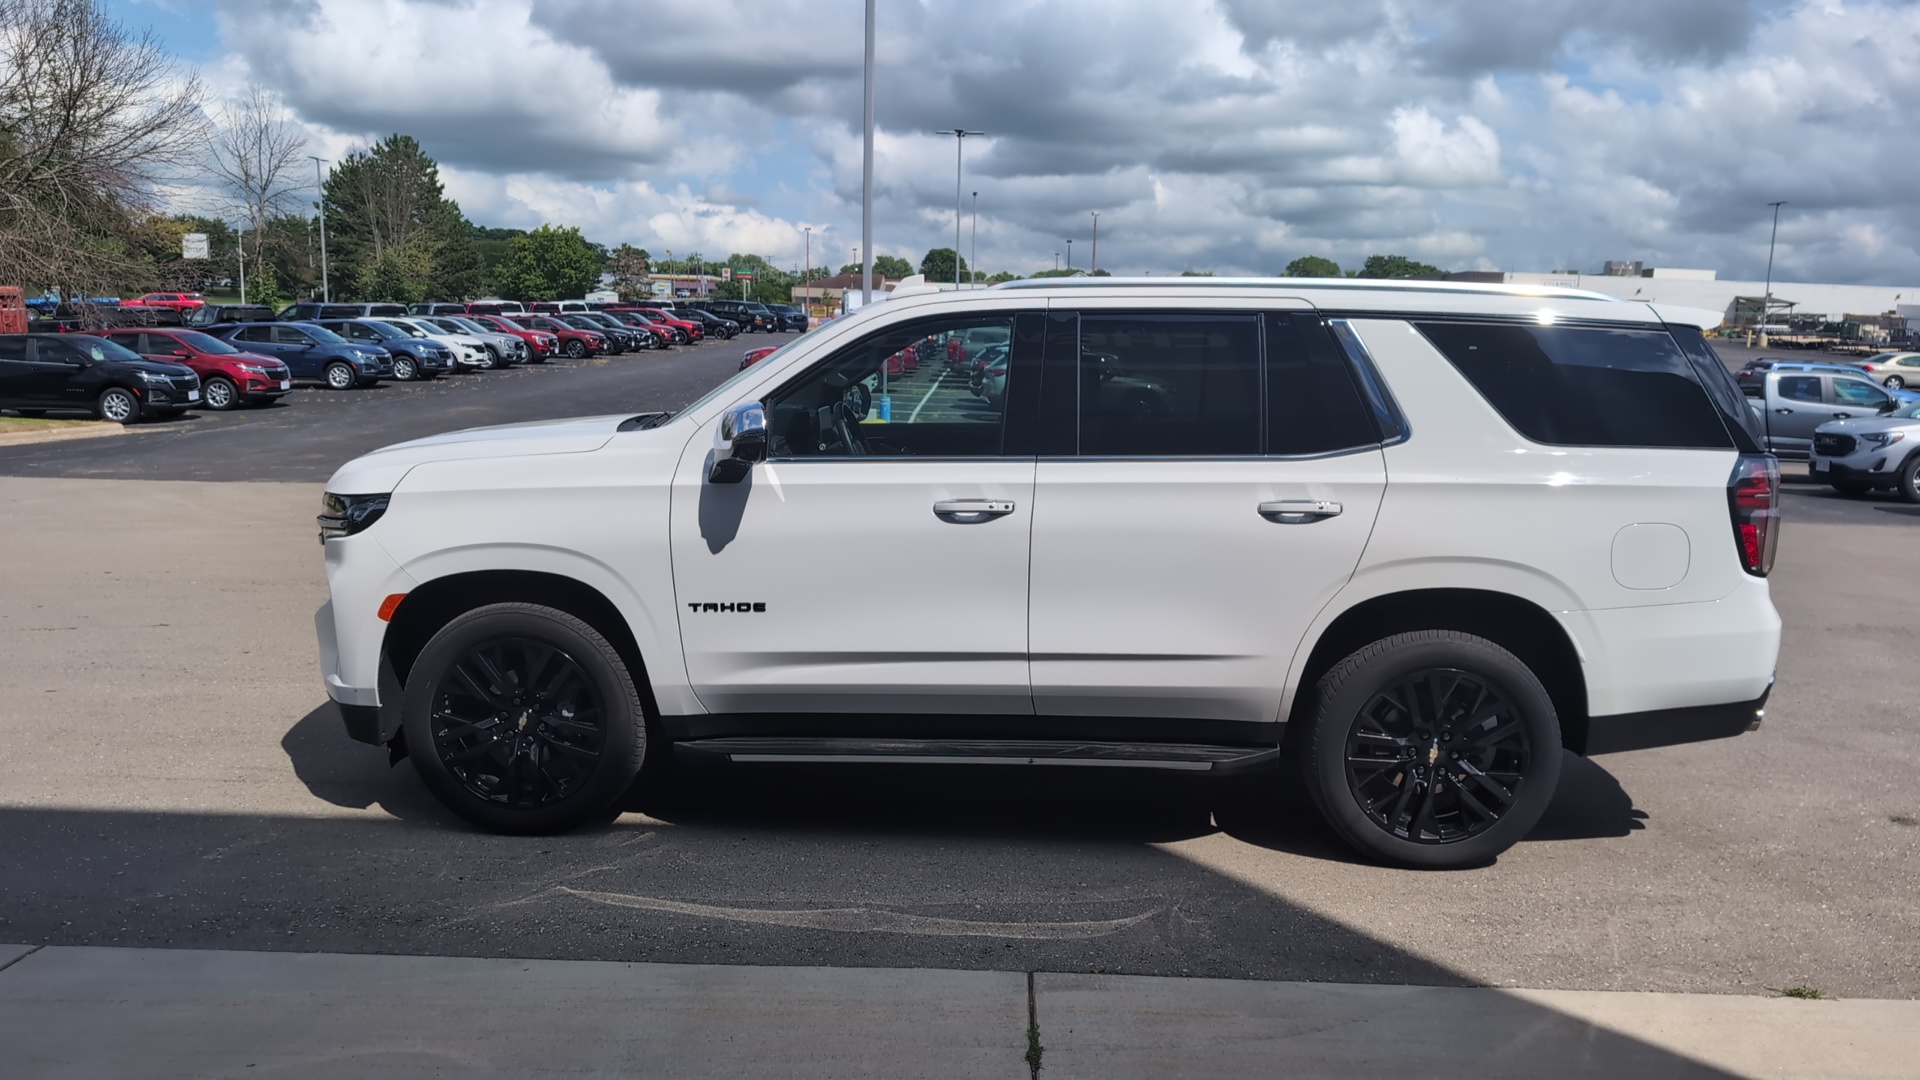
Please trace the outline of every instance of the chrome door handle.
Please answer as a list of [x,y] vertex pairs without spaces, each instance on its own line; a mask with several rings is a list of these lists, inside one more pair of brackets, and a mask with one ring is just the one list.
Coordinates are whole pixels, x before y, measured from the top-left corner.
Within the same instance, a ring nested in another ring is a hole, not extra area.
[[1776,408],[1775,411],[1777,414],[1788,415],[1792,414],[1796,410],[1782,407],[1784,408]]
[[1339,515],[1344,508],[1340,502],[1328,500],[1278,500],[1259,503],[1258,512],[1271,520],[1283,520],[1290,519],[1314,521]]
[[951,523],[966,524],[982,522],[1013,513],[1017,505],[1013,501],[978,499],[961,499],[936,502],[933,507],[933,514]]

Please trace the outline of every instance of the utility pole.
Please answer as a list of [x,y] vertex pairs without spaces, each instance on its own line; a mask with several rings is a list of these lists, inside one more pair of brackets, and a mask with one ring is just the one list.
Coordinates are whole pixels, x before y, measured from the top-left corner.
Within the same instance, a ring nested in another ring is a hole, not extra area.
[[1060,252],[1054,252],[1054,265],[1053,269],[1057,272],[1060,268]]
[[1093,231],[1090,273],[1097,271],[1097,254],[1098,220],[1101,212],[1096,210],[1090,212],[1093,219]]
[[240,304],[244,306],[247,302],[246,272],[245,265],[245,233],[243,229],[238,235],[239,276]]
[[1071,271],[1072,267],[1071,253],[1071,249],[1073,241],[1069,238],[1066,242],[1067,251],[1066,266],[1067,270]]
[[[977,224],[978,192],[974,191],[971,196],[973,200],[969,263],[973,275],[978,275],[977,258]],[[974,283],[970,274],[970,284]]]
[[863,216],[861,249],[864,253],[862,264],[862,307],[872,301],[872,258],[874,121],[875,41],[875,0],[866,0],[865,9],[863,174]]
[[962,159],[964,139],[969,136],[980,136],[986,133],[978,131],[970,131],[960,127],[953,129],[933,132],[938,135],[950,135],[956,137],[956,191],[955,214],[955,240],[953,248],[955,258],[954,281],[957,290],[960,284],[960,260],[959,249],[961,240],[962,170]]
[[328,260],[327,256],[324,199],[324,187],[321,166],[327,159],[314,155],[308,155],[316,164],[316,187],[319,197],[316,202],[319,215],[319,227],[323,294],[322,303],[330,303],[330,289],[328,275]]
[[1766,328],[1771,298],[1771,278],[1780,207],[1785,205],[1785,200],[1769,203],[1773,210],[1772,232],[1770,238],[1765,290],[1762,301],[1758,342],[1760,348],[1768,348]]
[[[804,266],[801,282],[803,287],[810,288],[810,253],[811,227],[805,227],[806,250]],[[809,291],[806,310],[810,319],[813,308],[812,298],[813,294]]]

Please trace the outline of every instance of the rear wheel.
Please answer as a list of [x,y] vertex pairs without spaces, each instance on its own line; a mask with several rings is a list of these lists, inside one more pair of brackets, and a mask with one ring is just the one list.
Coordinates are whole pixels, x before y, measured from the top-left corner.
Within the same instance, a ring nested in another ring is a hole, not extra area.
[[126,425],[137,422],[140,417],[140,403],[130,390],[119,387],[110,387],[103,391],[97,401],[97,411],[101,419]]
[[1510,652],[1485,639],[1455,631],[1419,631],[1378,640],[1339,662],[1318,682],[1318,707],[1302,742],[1302,769],[1309,792],[1332,828],[1354,847],[1381,861],[1417,868],[1454,869],[1486,864],[1526,835],[1544,813],[1559,779],[1562,748],[1553,702],[1536,676]]
[[1900,389],[1906,387],[1906,380],[1903,375],[1895,373],[1887,376],[1883,381],[1884,385],[1889,388],[1896,389]]
[[357,381],[357,376],[352,366],[344,362],[335,362],[328,364],[324,371],[325,381],[329,388],[336,390],[344,390],[351,389]]
[[206,380],[202,387],[204,403],[212,411],[226,411],[234,408],[239,404],[240,396],[234,383],[225,377],[213,376]]
[[450,810],[488,829],[510,833],[547,833],[568,829],[603,815],[626,791],[639,771],[645,750],[645,714],[632,676],[612,645],[587,623],[555,608],[517,603],[486,606],[457,617],[431,639],[412,667],[403,699],[404,723],[409,755],[423,781]]

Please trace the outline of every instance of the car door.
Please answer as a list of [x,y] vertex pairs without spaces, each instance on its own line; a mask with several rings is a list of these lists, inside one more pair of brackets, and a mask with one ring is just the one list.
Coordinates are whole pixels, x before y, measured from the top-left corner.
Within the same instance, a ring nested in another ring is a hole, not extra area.
[[[272,324],[243,325],[226,339],[241,350],[276,358],[288,363],[290,370],[292,366],[285,348],[274,341]],[[293,373],[298,376],[298,370]]]
[[0,407],[17,407],[26,405],[33,372],[30,356],[32,338],[19,334],[0,335]]
[[[1012,326],[1013,311],[892,322],[836,349],[764,397],[768,457],[735,483],[716,482],[709,470],[727,451],[718,419],[693,438],[676,473],[671,512],[672,568],[688,677],[703,706],[712,713],[1031,714],[1027,661],[1028,542],[1035,463],[1031,454],[1009,453],[1006,419],[934,373],[879,383],[884,357],[928,333],[975,325]],[[890,400],[892,423],[880,423],[885,398]]]
[[277,355],[288,365],[294,378],[318,379],[323,377],[324,361],[314,347],[316,341],[301,328],[285,325],[276,325],[270,328]]
[[1045,408],[1074,415],[1075,439],[1040,455],[1034,497],[1029,648],[1037,714],[1271,723],[1277,719],[1288,665],[1311,620],[1350,578],[1367,542],[1386,484],[1380,433],[1367,412],[1353,366],[1324,323],[1309,310],[1266,313],[1243,310],[1156,310],[1086,305],[1053,319],[1061,328],[1049,333],[1044,391],[1051,396],[1059,369],[1074,372],[1077,401],[1049,400]]
[[1773,450],[1777,452],[1809,453],[1814,429],[1834,418],[1828,405],[1822,375],[1783,373],[1775,376],[1774,392],[1766,403],[1769,411],[1768,428]]
[[1833,420],[1878,415],[1896,401],[1891,394],[1869,378],[1840,375],[1829,376],[1829,401]]
[[83,377],[91,358],[76,342],[57,335],[46,335],[32,339],[21,385],[23,403],[30,407],[49,408],[85,408],[90,406],[93,393],[93,381]]

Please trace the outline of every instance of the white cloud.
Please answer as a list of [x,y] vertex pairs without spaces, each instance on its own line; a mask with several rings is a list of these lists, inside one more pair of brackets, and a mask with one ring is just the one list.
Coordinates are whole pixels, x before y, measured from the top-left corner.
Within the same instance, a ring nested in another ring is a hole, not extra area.
[[[1325,254],[1353,266],[1371,252],[1398,251],[1450,266],[1537,269],[1623,257],[1757,274],[1766,255],[1765,202],[1786,198],[1777,273],[1837,280],[1920,281],[1920,188],[1911,182],[1909,130],[1920,105],[1920,4],[1770,0],[1543,0],[1512,6],[1462,0],[1193,0],[1022,0],[1003,4],[882,4],[876,166],[877,249],[910,257],[952,240],[953,142],[929,133],[959,123],[991,133],[967,144],[967,190],[980,190],[982,267],[1036,270],[1074,237],[1077,260],[1101,208],[1101,263],[1115,270],[1273,272],[1297,254]],[[279,89],[328,155],[395,130],[413,135],[445,164],[449,188],[477,221],[516,225],[565,220],[603,241],[710,254],[752,250],[798,262],[809,224],[821,263],[845,262],[859,234],[860,5],[790,0],[708,0],[694,7],[613,0],[218,0],[226,55],[209,76],[229,86],[253,77]]]

